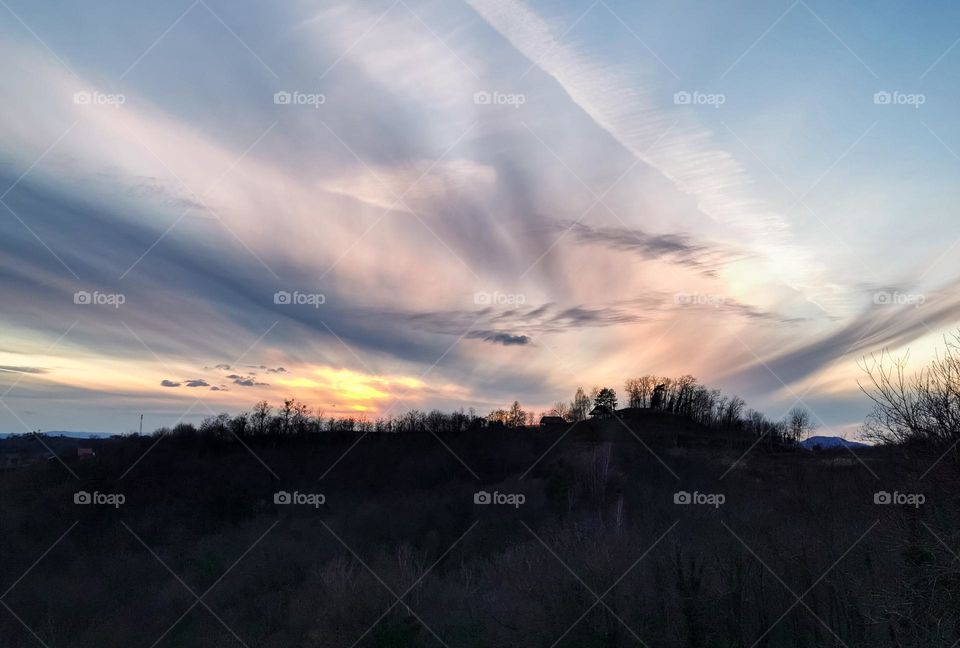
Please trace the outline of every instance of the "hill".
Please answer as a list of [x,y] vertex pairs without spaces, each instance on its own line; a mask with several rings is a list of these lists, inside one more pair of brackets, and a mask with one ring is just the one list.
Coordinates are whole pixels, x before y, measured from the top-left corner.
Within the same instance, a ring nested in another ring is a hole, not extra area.
[[869,447],[868,444],[847,440],[840,437],[832,436],[812,436],[800,442],[799,445],[804,448],[810,450],[818,449],[822,450],[844,448],[864,448]]
[[[49,431],[38,433],[46,437],[59,437],[81,439],[103,439],[115,436],[108,433],[90,432],[70,431]],[[29,436],[33,433],[0,433],[0,439],[6,439],[25,436]]]
[[[802,453],[759,442],[743,448],[741,435],[717,435],[670,415],[654,412],[554,429],[493,427],[450,433],[426,430],[405,433],[331,432],[306,436],[181,434],[90,440],[97,457],[71,456],[0,469],[0,584],[14,585],[3,601],[50,646],[108,648],[133,645],[218,646],[315,646],[634,646],[639,642],[667,648],[766,645],[930,646],[959,638],[951,601],[953,558],[920,522],[948,539],[960,535],[960,513],[953,495],[957,465],[947,460],[924,476],[934,459],[883,448],[861,449],[858,460]],[[36,645],[36,639],[10,614],[0,615],[0,633],[10,648]],[[927,494],[922,507],[875,504],[878,491]],[[806,592],[801,606],[791,592]]]

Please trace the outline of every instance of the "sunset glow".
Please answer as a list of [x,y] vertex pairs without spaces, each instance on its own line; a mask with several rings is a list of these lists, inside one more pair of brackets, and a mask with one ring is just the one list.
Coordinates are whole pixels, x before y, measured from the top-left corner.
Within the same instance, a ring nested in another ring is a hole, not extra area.
[[[135,11],[90,7],[88,21],[106,30],[77,40],[65,22],[26,2],[11,8],[33,32],[14,19],[0,25],[4,96],[0,111],[0,265],[3,269],[0,347],[0,431],[85,428],[124,433],[145,413],[154,427],[297,396],[317,412],[384,416],[415,409],[474,408],[482,414],[518,401],[539,413],[581,386],[619,388],[635,374],[693,375],[778,419],[800,399],[828,427],[852,429],[866,414],[857,361],[882,349],[928,358],[944,333],[960,325],[955,255],[959,128],[954,117],[957,58],[946,21],[932,29],[889,15],[890,33],[862,39],[863,14],[853,6],[823,8],[822,22],[802,7],[768,7],[736,18],[718,6],[697,6],[694,20],[676,21],[669,4],[628,3],[589,11],[572,3],[470,0],[395,7],[345,2],[218,9],[223,25],[202,8],[144,7]],[[894,64],[890,48],[911,50],[911,60]],[[803,74],[795,74],[797,47],[804,50]],[[173,25],[168,35],[145,25]]]

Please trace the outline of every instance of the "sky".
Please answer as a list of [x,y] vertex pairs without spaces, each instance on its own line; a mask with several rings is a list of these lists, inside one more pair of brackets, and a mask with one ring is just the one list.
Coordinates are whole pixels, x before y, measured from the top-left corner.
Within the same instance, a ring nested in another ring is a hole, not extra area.
[[944,334],[960,327],[959,89],[960,6],[949,2],[702,1],[369,0],[349,2],[178,0],[161,3],[0,1],[0,432],[75,430],[121,433],[136,430],[142,413],[146,430],[296,396],[327,416],[385,416],[416,408],[487,412],[516,400],[535,413],[571,396],[578,385],[621,387],[632,376],[691,374],[777,419],[797,404],[808,406],[820,433],[854,437],[870,406],[858,387],[864,358],[884,350],[909,355],[916,367],[934,354]]

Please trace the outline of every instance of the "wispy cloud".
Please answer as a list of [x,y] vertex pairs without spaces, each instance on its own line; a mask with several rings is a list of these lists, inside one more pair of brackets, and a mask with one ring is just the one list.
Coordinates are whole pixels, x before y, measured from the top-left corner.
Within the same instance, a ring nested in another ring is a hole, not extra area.
[[[712,133],[698,124],[676,127],[677,115],[662,108],[672,96],[652,71],[644,70],[642,62],[632,60],[629,74],[625,67],[594,59],[589,52],[556,38],[550,25],[518,0],[466,0],[483,19],[535,65],[561,85],[571,100],[638,160],[651,166],[673,182],[678,189],[694,198],[700,211],[720,223],[738,229],[751,240],[754,253],[769,260],[768,270],[790,285],[808,292],[819,289],[812,278],[823,273],[811,256],[789,241],[789,220],[767,207],[754,193],[752,178],[732,154],[719,148]],[[696,120],[689,115],[683,115],[686,125]],[[651,88],[662,88],[658,95]]]
[[755,386],[774,379],[790,385],[810,377],[839,362],[856,362],[867,354],[885,349],[893,350],[904,349],[920,338],[957,326],[960,322],[960,281],[955,281],[923,296],[923,303],[889,304],[885,303],[871,304],[861,311],[859,315],[836,330],[810,341],[803,342],[790,349],[753,362],[733,375],[734,380]]
[[651,234],[639,229],[615,228],[599,228],[580,223],[558,224],[557,230],[569,230],[576,240],[589,244],[593,244],[636,254],[645,259],[661,259],[688,267],[711,277],[716,276],[717,270],[727,263],[743,258],[747,255],[724,251],[718,246],[696,242],[693,237],[685,234]]
[[48,369],[37,367],[14,366],[4,365],[0,365],[0,372],[18,373],[25,374],[43,374],[50,373]]

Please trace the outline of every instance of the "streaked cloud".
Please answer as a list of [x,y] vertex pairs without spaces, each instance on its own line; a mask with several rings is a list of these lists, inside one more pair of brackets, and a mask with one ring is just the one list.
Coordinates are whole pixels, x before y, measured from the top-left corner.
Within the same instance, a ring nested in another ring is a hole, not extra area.
[[0,365],[0,372],[27,374],[44,374],[49,372],[49,370],[44,368],[36,367],[12,366]]
[[570,232],[578,241],[636,254],[646,259],[660,259],[686,266],[710,276],[715,276],[719,268],[744,256],[731,251],[725,251],[716,246],[696,242],[691,236],[684,234],[650,234],[638,229],[616,228],[597,228],[581,223],[559,224],[558,229]]
[[[885,347],[929,351],[941,331],[957,325],[955,269],[949,264],[955,194],[949,145],[959,137],[952,114],[936,112],[954,92],[941,83],[942,100],[926,102],[919,139],[915,111],[871,114],[870,93],[788,20],[740,65],[744,79],[725,81],[729,99],[720,111],[673,103],[677,83],[712,84],[745,48],[717,8],[679,26],[661,18],[674,4],[607,2],[589,9],[529,0],[469,0],[465,3],[370,1],[223,7],[217,12],[248,41],[254,56],[229,33],[188,16],[122,79],[116,79],[145,49],[132,23],[172,22],[161,4],[122,12],[94,4],[78,11],[111,38],[79,40],[56,16],[24,2],[17,12],[72,69],[71,73],[17,23],[0,24],[0,193],[0,293],[0,370],[7,403],[36,427],[125,430],[145,411],[158,424],[174,423],[198,397],[214,412],[297,395],[327,414],[373,415],[410,408],[498,407],[516,398],[534,410],[567,395],[578,384],[614,384],[633,372],[688,373],[774,411],[790,397],[775,376],[823,404],[825,414],[846,427],[858,420],[854,357]],[[273,103],[276,91],[323,93],[324,103],[305,107]],[[74,92],[122,92],[122,106],[75,103]],[[923,305],[872,303],[873,295],[924,294]],[[77,293],[123,296],[118,308],[79,303]],[[737,30],[764,32],[761,11],[737,19]],[[277,303],[277,293],[323,295],[309,304]],[[917,34],[899,26],[882,42],[906,46]],[[785,185],[814,189],[800,206]],[[0,411],[0,427],[22,423]],[[856,24],[855,8],[835,12]],[[948,79],[949,57],[936,70]]]

